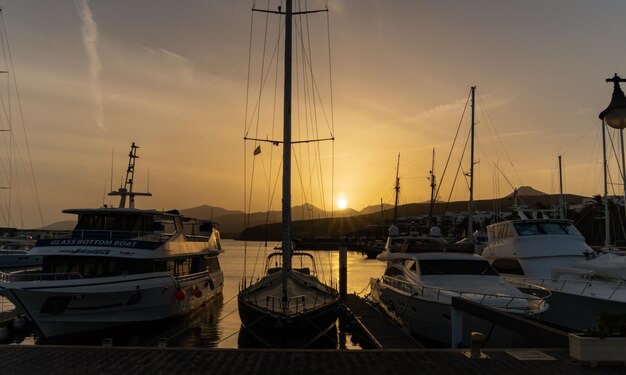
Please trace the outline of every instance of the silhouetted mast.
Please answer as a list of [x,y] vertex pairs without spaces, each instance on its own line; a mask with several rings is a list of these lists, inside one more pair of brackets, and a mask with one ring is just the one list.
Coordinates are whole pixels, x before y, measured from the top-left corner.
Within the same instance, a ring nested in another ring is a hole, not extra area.
[[120,196],[119,208],[125,208],[126,204],[126,198],[129,197],[129,208],[135,208],[134,196],[151,196],[151,193],[133,192],[134,176],[136,159],[138,159],[137,153],[138,145],[137,147],[133,141],[129,155],[129,159],[124,186],[119,188],[117,191],[112,191],[107,195],[112,196]]
[[472,86],[471,89],[471,145],[470,166],[470,170],[469,193],[468,216],[467,238],[473,243],[475,242],[472,235],[473,233],[473,220],[474,202],[473,193],[474,163],[474,146],[475,124],[475,94],[476,86]]
[[395,190],[395,194],[394,215],[394,225],[396,225],[397,227],[398,213],[398,199],[400,187],[399,180],[399,168],[400,154],[398,154],[397,167],[396,177]]
[[436,179],[434,173],[434,171],[435,149],[433,149],[431,170],[429,171],[430,175],[430,180],[431,194],[429,211],[428,222],[427,227],[430,228],[432,221],[433,214],[436,197],[435,195],[436,189]]

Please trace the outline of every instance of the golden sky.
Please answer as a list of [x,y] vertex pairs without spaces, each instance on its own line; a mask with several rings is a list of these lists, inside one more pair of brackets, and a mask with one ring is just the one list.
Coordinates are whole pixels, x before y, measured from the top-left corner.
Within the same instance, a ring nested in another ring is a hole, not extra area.
[[[564,188],[567,193],[587,195],[602,193],[599,113],[607,106],[613,87],[603,81],[616,73],[626,76],[626,2],[615,0],[491,1],[329,0],[335,135],[334,201],[342,196],[353,209],[392,202],[397,154],[401,153],[400,174],[402,187],[401,204],[430,199],[428,175],[433,147],[436,151],[435,175],[440,175],[461,117],[470,86],[477,85],[477,153],[475,198],[482,199],[509,194],[513,187],[528,185],[547,193],[558,193],[557,155],[563,155]],[[113,154],[114,189],[119,186],[131,141],[140,145],[135,190],[145,191],[149,174],[151,198],[138,198],[138,206],[157,209],[188,208],[203,204],[243,210],[243,140],[251,12],[251,1],[73,0],[0,0],[22,111],[45,225],[68,217],[59,213],[64,208],[95,207],[111,201],[102,194],[109,190]],[[28,187],[12,183],[11,195],[19,192],[22,202],[11,204],[12,225],[36,227],[42,224]],[[25,150],[18,111],[12,111],[18,148]],[[469,196],[460,179],[451,200],[465,200]],[[465,140],[470,119],[466,115],[459,138]],[[448,199],[450,179],[444,183],[439,199]],[[460,157],[457,153],[451,160],[455,169]],[[620,195],[623,187],[612,185]],[[617,184],[617,170],[611,174]]]

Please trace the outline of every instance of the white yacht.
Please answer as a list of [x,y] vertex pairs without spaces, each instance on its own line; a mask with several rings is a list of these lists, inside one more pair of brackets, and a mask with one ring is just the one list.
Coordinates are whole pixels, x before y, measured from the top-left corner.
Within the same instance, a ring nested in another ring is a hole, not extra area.
[[[176,211],[164,212],[134,208],[134,196],[150,194],[133,192],[132,185],[137,147],[133,142],[125,186],[112,194],[121,196],[120,208],[107,207],[91,209],[69,209],[62,212],[79,216],[76,226],[68,237],[38,240],[29,253],[43,258],[42,270],[36,273],[25,271],[1,274],[0,291],[32,320],[42,337],[49,340],[99,331],[141,322],[153,322],[185,314],[218,296],[223,289],[223,276],[217,257],[222,252],[219,233],[211,222],[186,218]],[[125,207],[126,198],[130,199],[130,207]]]
[[482,254],[492,264],[494,268],[508,280],[514,282],[525,282],[542,286],[551,291],[549,299],[550,309],[541,316],[542,320],[568,330],[581,332],[593,325],[598,314],[604,310],[614,313],[626,313],[626,285],[623,284],[625,267],[624,258],[611,253],[598,255],[586,243],[584,238],[571,222],[567,220],[546,218],[542,219],[531,219],[524,217],[487,226],[488,244]]
[[[484,258],[474,253],[473,244],[465,244],[434,242],[425,243],[413,236],[400,236],[396,227],[392,225],[385,249],[376,259],[387,262],[385,273],[381,278],[372,278],[370,283],[371,289],[371,298],[392,318],[416,337],[444,344],[460,344],[451,342],[451,297],[461,297],[506,312],[522,316],[542,314],[548,306],[543,299],[525,294],[505,282]],[[493,325],[488,322],[466,315],[463,322],[463,344],[468,345],[470,331],[480,331],[486,334],[494,330]],[[495,345],[496,336],[501,336],[499,331],[489,345]]]

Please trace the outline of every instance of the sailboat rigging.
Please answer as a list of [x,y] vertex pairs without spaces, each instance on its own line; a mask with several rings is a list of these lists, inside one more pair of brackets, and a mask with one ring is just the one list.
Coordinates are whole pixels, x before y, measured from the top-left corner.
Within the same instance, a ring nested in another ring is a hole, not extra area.
[[[245,137],[246,140],[270,142],[275,145],[282,144],[282,245],[280,249],[268,255],[265,274],[260,280],[249,285],[245,281],[238,295],[239,314],[244,328],[269,346],[289,346],[290,339],[299,337],[298,346],[305,346],[328,331],[335,324],[336,318],[335,308],[340,297],[337,291],[321,282],[316,276],[316,269],[313,256],[307,252],[294,251],[292,243],[291,189],[292,151],[292,144],[314,142],[310,140],[292,141],[292,66],[293,20],[294,16],[327,11],[328,10],[294,11],[291,0],[287,0],[284,10],[279,6],[277,11],[252,9],[256,11],[284,16],[284,39],[283,137],[282,141]],[[293,267],[293,261],[296,257],[300,263]],[[303,265],[308,261],[314,265],[309,267]],[[334,139],[333,137],[314,141]]]

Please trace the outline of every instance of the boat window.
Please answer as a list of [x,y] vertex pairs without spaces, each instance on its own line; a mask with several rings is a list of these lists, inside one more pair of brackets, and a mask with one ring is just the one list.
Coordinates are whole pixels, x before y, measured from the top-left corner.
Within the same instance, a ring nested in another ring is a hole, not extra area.
[[405,260],[404,264],[405,268],[410,269],[408,270],[416,271],[416,261],[414,260]]
[[448,260],[432,259],[427,260],[420,260],[419,263],[420,273],[423,275],[498,275],[488,261],[481,259],[452,259]]
[[566,227],[566,230],[568,234],[578,235],[582,235],[581,234],[576,227],[572,224],[568,224]]
[[385,275],[388,276],[398,276],[403,274],[402,271],[396,268],[389,268],[385,271]]
[[568,234],[566,226],[560,223],[545,223],[541,225],[543,230],[546,234]]
[[184,259],[176,259],[175,262],[175,271],[174,275],[176,276],[180,276],[187,275],[191,273],[191,260],[187,258],[182,258]]
[[520,236],[554,234],[576,234],[577,231],[574,227],[574,231],[568,228],[569,224],[556,222],[537,222],[535,223],[518,223],[514,224],[516,230]]
[[502,274],[524,275],[524,271],[519,263],[516,259],[497,259],[492,262],[492,266],[494,267],[496,271]]
[[44,258],[42,268],[44,274],[68,274],[73,273],[85,278],[105,277],[116,276],[131,274],[138,274],[152,272],[153,268],[153,260],[122,258],[105,257],[73,256],[49,256]]
[[154,229],[154,223],[151,217],[143,215],[122,214],[108,213],[85,213],[79,215],[77,224],[74,230],[95,230],[118,231],[126,231],[137,232],[148,231],[152,232]]
[[514,225],[517,232],[520,236],[537,235],[543,234],[542,233],[542,231],[539,226],[535,223],[516,223]]

